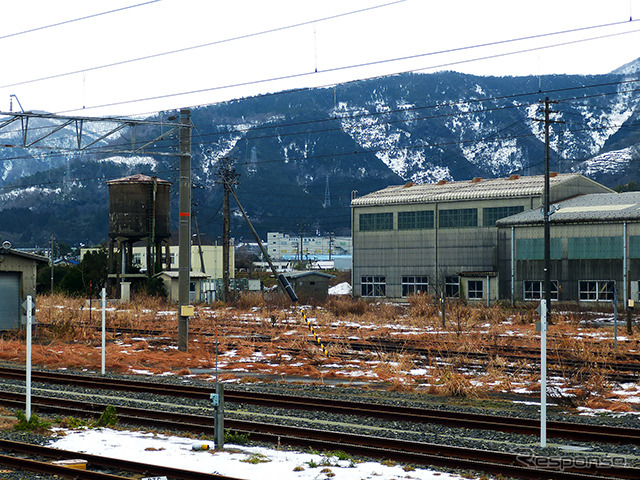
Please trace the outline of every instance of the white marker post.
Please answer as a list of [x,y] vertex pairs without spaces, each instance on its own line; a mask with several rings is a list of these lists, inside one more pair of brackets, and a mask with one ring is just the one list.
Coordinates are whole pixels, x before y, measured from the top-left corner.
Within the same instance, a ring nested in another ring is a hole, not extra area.
[[26,387],[26,419],[30,421],[31,415],[31,369],[32,347],[32,299],[31,295],[28,295],[26,301],[27,318],[26,345],[26,381],[25,379]]
[[546,337],[547,327],[547,310],[546,299],[542,299],[540,304],[539,311],[541,319],[540,326],[541,350],[541,356],[540,401],[541,405],[540,410],[540,445],[542,448],[546,447],[546,392],[547,388],[546,367],[546,357],[547,341]]
[[101,374],[105,376],[106,354],[105,356],[106,342],[106,289],[102,287],[101,296],[101,301],[102,323],[102,337],[101,342],[102,346],[101,359]]

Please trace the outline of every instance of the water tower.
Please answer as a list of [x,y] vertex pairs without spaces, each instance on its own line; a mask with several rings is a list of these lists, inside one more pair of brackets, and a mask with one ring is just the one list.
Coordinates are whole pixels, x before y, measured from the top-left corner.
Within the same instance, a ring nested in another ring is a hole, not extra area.
[[[129,277],[151,276],[162,270],[162,246],[166,249],[166,265],[170,265],[169,257],[170,219],[170,182],[140,174],[130,176],[112,180],[106,182],[109,188],[109,269],[110,277],[125,280]],[[146,274],[132,274],[133,258],[133,245],[137,242],[144,242],[146,246]]]

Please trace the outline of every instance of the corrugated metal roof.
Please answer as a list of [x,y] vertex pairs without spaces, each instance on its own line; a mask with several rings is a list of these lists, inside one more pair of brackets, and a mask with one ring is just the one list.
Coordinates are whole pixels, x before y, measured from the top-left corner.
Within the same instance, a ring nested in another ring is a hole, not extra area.
[[323,272],[315,271],[297,271],[293,272],[287,272],[284,274],[287,278],[294,279],[312,275],[315,275],[328,278],[335,278],[335,276],[330,274],[327,274]]
[[[629,192],[625,193],[612,193],[590,194],[577,197],[552,205],[552,214],[550,218],[550,223],[599,222],[634,220],[640,220],[640,192]],[[495,225],[502,226],[533,224],[541,224],[544,220],[540,209],[526,211],[512,216],[503,218],[497,221]]]
[[[153,177],[148,176],[143,174],[135,174],[133,175],[112,180],[105,182],[109,185],[116,184],[124,184],[131,183],[129,184],[140,183],[153,183]],[[157,179],[157,184],[167,184],[171,185],[171,182],[161,179]]]
[[0,249],[0,254],[8,254],[18,256],[32,260],[42,263],[48,263],[50,258],[39,255],[21,251],[13,249],[4,250]]
[[[480,179],[432,184],[415,185],[410,183],[402,186],[391,186],[352,200],[351,206],[385,205],[415,203],[426,203],[442,201],[457,201],[490,198],[503,198],[542,195],[544,190],[544,175],[532,176],[521,176],[515,175],[508,178]],[[550,187],[554,188],[566,182],[582,177],[582,174],[569,173],[565,174],[556,174],[550,177]]]

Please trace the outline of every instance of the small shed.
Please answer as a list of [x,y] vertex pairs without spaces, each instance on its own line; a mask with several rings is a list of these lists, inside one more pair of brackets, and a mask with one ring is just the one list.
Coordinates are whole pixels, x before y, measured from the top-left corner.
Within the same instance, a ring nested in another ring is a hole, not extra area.
[[[179,272],[172,270],[166,270],[155,275],[162,280],[165,286],[168,300],[172,302],[177,303],[179,299]],[[206,273],[190,271],[189,302],[194,303],[200,300],[203,282],[208,279],[208,275]]]
[[328,295],[329,283],[330,279],[335,278],[335,276],[325,273],[317,271],[295,271],[293,272],[288,272],[284,274],[288,281],[289,281],[298,297],[302,299],[325,300]]
[[37,265],[48,263],[48,259],[42,256],[18,251],[6,246],[0,247],[0,330],[19,329],[23,315],[22,305],[29,294],[35,302],[36,292]]

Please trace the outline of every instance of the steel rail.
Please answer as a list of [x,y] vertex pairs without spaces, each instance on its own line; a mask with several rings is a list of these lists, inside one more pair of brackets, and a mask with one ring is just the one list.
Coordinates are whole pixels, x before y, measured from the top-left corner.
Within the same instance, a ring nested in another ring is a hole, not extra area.
[[[0,454],[0,465],[16,469],[26,470],[37,473],[54,475],[65,478],[88,480],[131,480],[130,477],[125,477],[88,470],[72,469],[68,467],[56,465],[50,463],[24,458]],[[77,455],[71,458],[78,458]],[[60,458],[67,458],[65,457],[57,457]]]
[[[453,427],[492,430],[529,435],[539,435],[539,420],[486,414],[453,412],[445,410],[402,406],[393,406],[364,402],[295,396],[291,395],[233,391],[228,389],[224,394],[226,402],[243,403],[276,408],[326,412],[338,414],[380,418],[390,421],[400,421],[416,423],[432,423]],[[174,385],[134,380],[121,380],[64,373],[33,371],[32,376],[34,381],[61,383],[92,388],[139,392],[160,395],[174,396],[208,401],[215,388],[184,385]],[[640,445],[640,429],[599,425],[588,425],[568,422],[550,421],[547,424],[547,435],[552,437],[583,441]],[[0,368],[0,376],[7,375],[15,379],[24,380],[24,370]],[[3,398],[8,398],[5,393]]]
[[[593,462],[574,468],[563,465],[564,469],[536,467],[544,457],[416,442],[362,435],[231,419],[225,420],[225,427],[237,432],[249,434],[251,439],[298,447],[329,451],[341,450],[349,454],[379,459],[389,459],[400,462],[428,466],[469,469],[499,475],[503,475],[526,479],[543,479],[552,478],[560,480],[629,479],[640,479],[640,469]],[[214,430],[214,417],[164,412],[126,407],[117,407],[118,417],[125,423],[165,429],[180,430],[212,435]],[[55,399],[55,403],[67,404],[64,406],[53,406],[45,404],[42,397],[32,399],[39,409],[92,416],[105,405]],[[546,465],[553,465],[553,461],[546,461]]]
[[[164,476],[180,480],[241,480],[236,477],[194,471],[148,464],[126,460],[52,448],[43,446],[0,439],[0,449],[41,457],[65,459],[79,459],[86,460],[89,465],[116,470],[139,473],[145,475]],[[78,470],[46,463],[9,456],[0,455],[0,464],[8,465],[13,462],[12,466],[79,479],[121,479],[130,478],[86,470]]]

